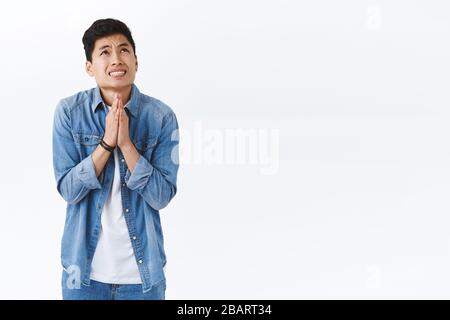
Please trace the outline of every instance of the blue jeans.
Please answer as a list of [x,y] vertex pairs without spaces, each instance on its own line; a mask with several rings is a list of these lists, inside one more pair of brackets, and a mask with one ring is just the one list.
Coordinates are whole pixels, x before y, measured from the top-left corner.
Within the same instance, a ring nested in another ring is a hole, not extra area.
[[142,284],[109,284],[91,280],[89,287],[82,283],[74,286],[70,279],[68,280],[65,272],[63,272],[62,283],[62,295],[64,300],[165,300],[166,282],[165,280],[152,287],[150,291],[143,293]]

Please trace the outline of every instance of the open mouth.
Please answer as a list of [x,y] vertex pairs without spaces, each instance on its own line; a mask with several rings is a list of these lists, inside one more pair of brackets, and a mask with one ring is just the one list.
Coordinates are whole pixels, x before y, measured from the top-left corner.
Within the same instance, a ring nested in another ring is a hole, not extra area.
[[119,71],[109,72],[109,76],[111,76],[113,78],[122,78],[126,73],[126,72],[124,69],[123,71]]

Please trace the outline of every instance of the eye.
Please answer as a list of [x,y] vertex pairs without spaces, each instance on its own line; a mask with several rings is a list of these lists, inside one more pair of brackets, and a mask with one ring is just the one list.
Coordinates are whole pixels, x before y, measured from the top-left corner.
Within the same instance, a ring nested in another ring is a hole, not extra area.
[[127,52],[129,52],[129,50],[125,48],[121,49],[124,50]]
[[109,52],[105,50],[103,51],[102,51],[100,55],[105,54],[103,53],[108,54],[109,54]]

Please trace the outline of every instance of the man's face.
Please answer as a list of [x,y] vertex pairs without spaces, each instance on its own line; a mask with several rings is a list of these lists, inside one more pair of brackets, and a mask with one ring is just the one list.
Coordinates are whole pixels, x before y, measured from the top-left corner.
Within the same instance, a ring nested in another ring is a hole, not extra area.
[[92,62],[86,61],[86,71],[90,76],[94,76],[98,86],[103,89],[118,90],[121,88],[130,86],[134,82],[138,64],[137,59],[134,53],[131,45],[125,36],[121,34],[110,35],[96,40],[94,49],[92,53]]

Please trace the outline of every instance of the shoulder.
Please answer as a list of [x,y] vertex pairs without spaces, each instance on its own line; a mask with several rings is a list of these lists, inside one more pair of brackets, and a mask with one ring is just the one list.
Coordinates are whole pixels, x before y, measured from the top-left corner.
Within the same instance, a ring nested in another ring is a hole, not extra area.
[[69,115],[75,110],[81,109],[86,106],[89,106],[93,100],[94,92],[95,88],[91,88],[91,89],[80,91],[74,94],[60,99],[57,105],[55,112],[58,113],[62,112]]
[[175,114],[172,108],[170,107],[164,102],[154,97],[141,93],[140,96],[140,100],[142,111],[143,112],[145,113],[150,112],[154,113],[162,119],[168,117],[175,116]]

